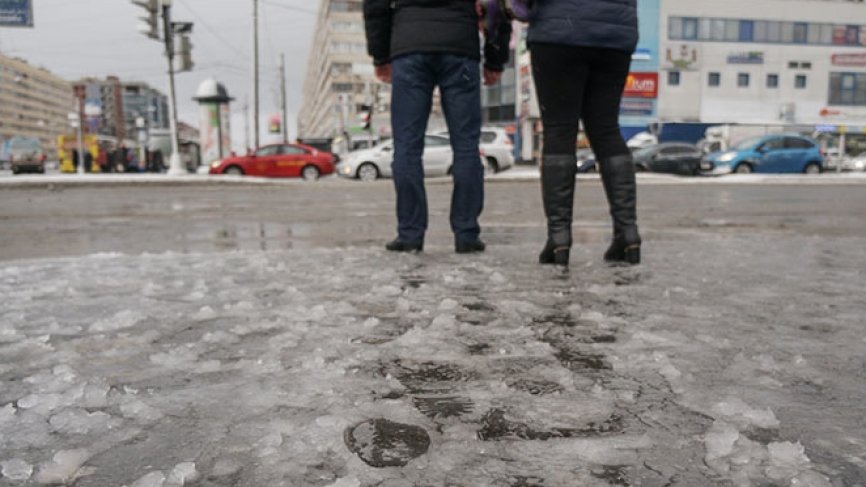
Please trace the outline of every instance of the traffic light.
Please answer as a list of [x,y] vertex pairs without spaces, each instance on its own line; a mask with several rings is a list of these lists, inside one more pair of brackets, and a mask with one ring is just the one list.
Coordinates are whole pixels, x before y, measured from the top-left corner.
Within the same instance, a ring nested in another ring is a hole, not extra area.
[[191,54],[192,48],[192,44],[189,35],[185,34],[176,34],[174,43],[176,64],[176,70],[179,72],[190,71],[193,69],[194,65]]
[[159,0],[132,0],[132,3],[146,10],[145,16],[139,17],[139,22],[137,27],[138,31],[153,39],[159,39]]

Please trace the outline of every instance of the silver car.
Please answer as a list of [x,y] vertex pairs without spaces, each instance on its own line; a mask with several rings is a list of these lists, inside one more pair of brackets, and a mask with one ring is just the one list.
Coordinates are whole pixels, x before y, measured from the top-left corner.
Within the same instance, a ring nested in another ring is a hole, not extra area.
[[[370,181],[382,178],[388,178],[392,176],[391,165],[393,158],[393,141],[386,141],[371,148],[351,152],[341,160],[337,167],[337,174],[343,177],[359,179],[363,181]],[[425,147],[422,158],[425,177],[433,177],[450,175],[453,158],[453,152],[448,138],[437,135],[425,135]]]
[[[491,173],[497,173],[511,168],[515,163],[513,142],[505,129],[501,127],[482,127],[479,146],[484,156],[487,171]],[[450,136],[446,130],[437,134],[446,137]]]

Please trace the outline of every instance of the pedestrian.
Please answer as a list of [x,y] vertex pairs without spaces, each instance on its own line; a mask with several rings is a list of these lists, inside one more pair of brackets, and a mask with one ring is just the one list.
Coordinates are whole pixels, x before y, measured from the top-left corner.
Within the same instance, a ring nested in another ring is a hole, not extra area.
[[[398,225],[397,238],[386,245],[386,250],[400,252],[422,252],[428,221],[428,211],[422,162],[426,132],[435,87],[439,88],[442,106],[449,131],[453,157],[451,173],[454,183],[451,204],[450,221],[457,253],[483,252],[486,246],[480,239],[479,217],[483,208],[483,169],[479,149],[481,121],[480,90],[482,70],[480,64],[479,18],[475,0],[364,0],[363,5],[368,52],[373,58],[376,76],[383,82],[392,83],[391,118],[394,149],[392,167]],[[511,25],[503,20],[496,30],[485,34],[483,76],[485,85],[497,84],[508,59]]]
[[534,2],[530,10],[528,39],[534,80],[536,85],[544,130],[541,172],[543,204],[548,226],[548,240],[538,259],[543,264],[568,265],[572,236],[571,232],[576,174],[576,142],[581,120],[599,165],[613,223],[613,239],[603,258],[608,262],[639,264],[641,239],[638,232],[636,213],[636,185],[632,157],[621,134],[618,120],[620,103],[631,60],[638,39],[637,0],[557,0]]

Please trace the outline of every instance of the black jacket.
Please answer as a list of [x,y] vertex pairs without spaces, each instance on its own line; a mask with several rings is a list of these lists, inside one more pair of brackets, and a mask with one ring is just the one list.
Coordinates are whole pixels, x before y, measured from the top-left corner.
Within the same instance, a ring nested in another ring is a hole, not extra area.
[[637,0],[536,0],[530,13],[528,43],[550,43],[580,46],[610,48],[633,52],[638,41],[638,31]]
[[[392,58],[405,54],[421,52],[443,52],[459,54],[481,60],[478,20],[474,0],[364,0],[364,15],[368,49],[376,65],[389,63]],[[508,60],[511,25],[505,20],[497,23],[496,32],[487,33],[484,48],[484,64],[486,68],[500,72]]]

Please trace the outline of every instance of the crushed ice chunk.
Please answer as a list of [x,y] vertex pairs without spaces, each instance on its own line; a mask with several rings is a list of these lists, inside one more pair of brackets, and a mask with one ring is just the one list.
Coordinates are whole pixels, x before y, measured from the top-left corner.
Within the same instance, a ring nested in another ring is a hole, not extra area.
[[192,319],[200,321],[212,319],[216,317],[217,313],[209,306],[204,306],[197,311],[193,316],[192,314]]
[[117,313],[112,317],[98,321],[90,326],[90,331],[97,333],[113,331],[130,328],[144,320],[148,317],[137,311],[129,310],[124,310]]
[[388,285],[373,287],[372,293],[378,295],[388,297],[394,297],[398,296],[402,294],[402,290],[396,286]]
[[165,483],[165,487],[180,487],[184,485],[188,482],[194,482],[199,479],[200,475],[196,468],[196,464],[193,462],[183,462],[175,466],[168,476]]
[[358,478],[354,476],[349,477],[344,477],[339,479],[334,483],[329,485],[328,487],[361,487],[362,484]]
[[102,432],[112,428],[118,426],[117,421],[112,421],[112,417],[108,414],[100,412],[89,413],[82,409],[67,409],[51,417],[49,423],[53,431],[65,434],[86,434],[94,431],[98,431]]
[[496,284],[504,284],[508,282],[508,279],[500,273],[499,272],[495,272],[490,276],[490,281]]
[[13,459],[1,462],[0,463],[0,473],[4,477],[14,481],[24,481],[29,480],[33,472],[33,466],[26,462],[20,459]]
[[729,424],[716,421],[705,437],[706,457],[708,462],[714,460],[722,458],[731,454],[734,449],[734,445],[740,436],[739,431]]
[[795,443],[789,442],[774,442],[767,445],[769,456],[769,465],[766,470],[767,476],[772,479],[777,480],[787,479],[797,475],[800,471],[810,463],[810,459],[806,456],[804,447],[799,442]]
[[135,481],[130,487],[164,487],[166,478],[163,472],[159,471],[155,471],[147,474]]
[[135,419],[146,422],[152,422],[160,419],[164,416],[159,410],[137,399],[130,398],[119,407],[123,416],[129,419]]
[[730,398],[725,401],[718,403],[713,407],[713,411],[727,418],[746,425],[752,425],[763,428],[777,428],[780,424],[771,409],[761,410],[753,409],[741,399],[737,398]]
[[16,410],[15,406],[11,403],[4,405],[0,410],[0,424],[2,424],[12,420],[15,416]]
[[453,310],[459,306],[459,303],[455,300],[447,298],[440,302],[439,306],[439,310],[446,311]]
[[74,479],[77,473],[82,466],[91,456],[89,452],[85,449],[75,449],[73,450],[63,450],[56,453],[51,461],[42,464],[36,476],[37,482],[44,484],[65,484]]

